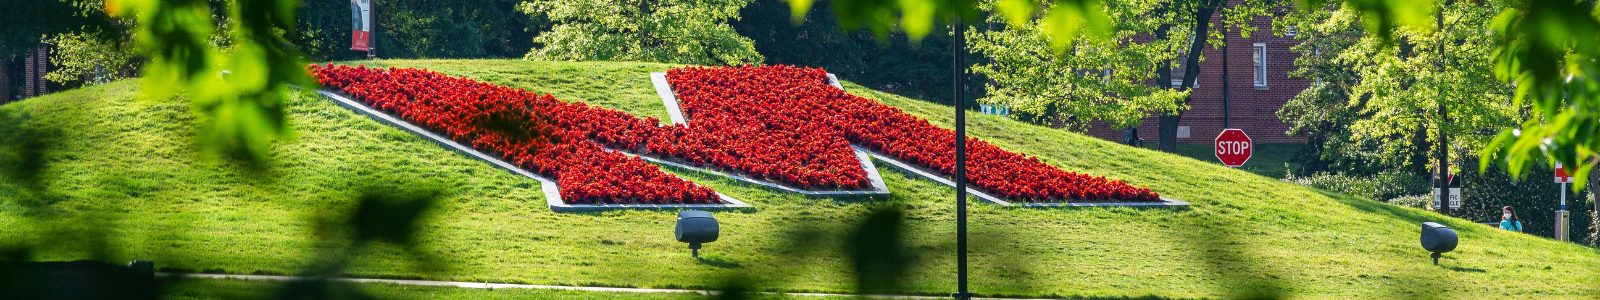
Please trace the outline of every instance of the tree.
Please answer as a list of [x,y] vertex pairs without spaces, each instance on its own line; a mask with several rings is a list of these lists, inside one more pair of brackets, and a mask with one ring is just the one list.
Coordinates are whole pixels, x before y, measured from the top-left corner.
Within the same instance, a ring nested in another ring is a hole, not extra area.
[[[1285,16],[1285,22],[1297,27],[1302,43],[1292,49],[1302,55],[1294,61],[1298,68],[1289,75],[1315,79],[1309,86],[1286,103],[1276,114],[1291,126],[1289,135],[1307,137],[1307,145],[1290,160],[1299,167],[1291,173],[1308,175],[1336,171],[1352,175],[1376,175],[1397,166],[1380,164],[1386,156],[1375,155],[1369,140],[1352,140],[1349,127],[1361,114],[1370,95],[1351,96],[1351,87],[1361,82],[1351,61],[1334,59],[1341,53],[1367,35],[1359,26],[1350,26],[1349,22],[1336,23],[1341,26],[1325,26],[1336,10],[1345,18],[1357,18],[1345,10],[1337,10],[1337,4],[1329,4],[1329,9],[1310,10]],[[1424,174],[1426,170],[1411,170],[1410,175]],[[1386,137],[1391,140],[1407,137]],[[1425,157],[1410,157],[1426,161]]]
[[[1318,160],[1325,163],[1344,162],[1340,169],[1386,168],[1404,170],[1419,176],[1427,176],[1437,159],[1428,156],[1439,144],[1438,130],[1443,126],[1451,158],[1466,158],[1488,143],[1498,129],[1514,125],[1524,112],[1511,98],[1512,86],[1495,79],[1488,58],[1494,50],[1497,37],[1481,33],[1500,8],[1491,1],[1482,5],[1463,4],[1443,7],[1445,26],[1437,29],[1397,28],[1390,39],[1364,34],[1358,13],[1343,4],[1331,4],[1329,9],[1301,11],[1285,17],[1283,23],[1295,25],[1303,42],[1294,49],[1304,55],[1295,62],[1299,67],[1293,75],[1318,80],[1288,103],[1279,113],[1281,119],[1294,125],[1294,133],[1308,136]],[[1441,101],[1450,108],[1447,115],[1438,115],[1435,109]]]
[[141,61],[133,53],[131,36],[118,30],[106,31],[68,32],[55,35],[47,40],[56,47],[50,59],[55,66],[44,78],[59,83],[80,82],[86,85],[93,85],[135,76]]
[[737,19],[739,12],[751,0],[608,0],[586,1],[536,0],[519,6],[520,10],[531,15],[544,15],[554,24],[552,28],[536,37],[537,48],[527,55],[527,59],[584,61],[593,60],[617,60],[710,65],[735,65],[761,63],[763,58],[755,49],[751,40],[740,35],[725,22],[731,19]]
[[[1128,21],[1115,22],[1111,39],[1077,39],[1078,43],[1065,53],[1054,51],[1046,20],[1035,20],[1016,25],[1005,26],[1003,30],[969,33],[971,49],[989,58],[989,62],[972,66],[972,71],[993,80],[987,85],[988,96],[978,100],[985,103],[1006,105],[1019,112],[1057,118],[1046,123],[1064,123],[1068,128],[1087,129],[1090,121],[1105,121],[1117,127],[1136,126],[1147,113],[1172,113],[1184,108],[1179,102],[1187,93],[1153,86],[1146,84],[1156,73],[1157,61],[1169,61],[1174,54],[1169,39],[1138,43],[1136,37],[1161,25],[1146,17],[1155,13],[1151,6],[1113,4],[1107,7],[1113,19]],[[992,13],[999,1],[990,1],[980,5],[981,10]],[[1004,22],[1001,14],[990,14],[988,22]],[[1050,10],[1054,5],[1045,4],[1041,9]]]

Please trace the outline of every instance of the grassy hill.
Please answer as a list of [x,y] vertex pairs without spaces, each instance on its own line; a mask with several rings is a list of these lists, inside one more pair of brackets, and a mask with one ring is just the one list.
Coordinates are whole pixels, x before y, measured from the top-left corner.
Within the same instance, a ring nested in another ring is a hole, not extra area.
[[[12,159],[39,153],[33,180],[6,180],[0,188],[0,246],[30,248],[30,259],[153,259],[158,267],[204,272],[294,274],[316,264],[315,253],[334,246],[314,238],[327,214],[351,210],[358,189],[374,186],[434,186],[449,190],[418,238],[433,265],[416,263],[401,249],[378,247],[360,253],[348,276],[569,285],[706,288],[740,277],[767,290],[849,292],[855,284],[840,236],[874,208],[896,206],[906,209],[911,267],[903,293],[941,295],[954,292],[954,195],[951,189],[889,171],[883,174],[893,196],[864,200],[824,200],[784,194],[692,172],[674,173],[757,206],[749,210],[717,212],[724,234],[696,260],[671,235],[675,214],[667,211],[550,212],[533,182],[363,117],[309,93],[294,95],[287,106],[296,137],[277,146],[274,168],[258,174],[199,159],[188,138],[197,121],[183,100],[139,100],[136,82],[119,82],[0,105],[0,144]],[[970,206],[973,292],[985,295],[1182,299],[1258,295],[1316,299],[1471,298],[1594,298],[1600,294],[1600,254],[1593,248],[1510,232],[1426,212],[1308,188],[1182,156],[1124,146],[1065,131],[1030,125],[994,116],[971,114],[969,132],[1000,147],[1036,156],[1068,170],[1120,179],[1194,205],[1181,209],[1079,208],[1043,209],[1008,208],[974,202]],[[551,94],[565,101],[579,101],[665,119],[666,115],[645,74],[673,68],[663,64],[534,62],[510,60],[407,60],[366,62],[370,66],[418,67]],[[1462,236],[1461,246],[1434,266],[1418,244],[1419,222],[1447,223]],[[845,88],[948,127],[953,118],[949,107],[872,91],[847,82]]]

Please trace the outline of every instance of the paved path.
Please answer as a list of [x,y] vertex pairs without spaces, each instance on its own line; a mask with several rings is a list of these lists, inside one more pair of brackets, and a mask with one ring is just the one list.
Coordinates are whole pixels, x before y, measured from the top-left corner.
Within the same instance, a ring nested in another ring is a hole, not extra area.
[[[416,280],[379,279],[350,278],[327,278],[331,281],[361,283],[382,283],[418,286],[434,286],[485,289],[536,289],[569,290],[595,292],[658,293],[694,293],[704,295],[716,295],[718,291],[679,289],[621,288],[613,287],[596,287],[508,284],[475,282],[438,281]],[[264,275],[202,274],[157,272],[156,277],[169,278],[232,279],[246,280],[287,281],[314,280],[318,278],[312,277]],[[952,299],[949,297],[897,295],[860,295],[860,297],[879,299]],[[859,295],[819,293],[781,293],[790,296],[817,297],[857,297]],[[976,299],[1007,300],[1048,300],[1046,299],[1000,298],[972,298]]]

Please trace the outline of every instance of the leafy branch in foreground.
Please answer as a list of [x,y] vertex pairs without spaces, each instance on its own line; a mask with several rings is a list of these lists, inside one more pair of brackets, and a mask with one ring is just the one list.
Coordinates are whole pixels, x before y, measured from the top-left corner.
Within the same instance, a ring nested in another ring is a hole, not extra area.
[[1594,1],[1546,0],[1519,1],[1499,14],[1491,28],[1503,38],[1494,53],[1494,70],[1497,77],[1516,86],[1515,98],[1518,102],[1531,104],[1534,115],[1524,121],[1519,128],[1505,130],[1482,150],[1479,168],[1483,170],[1493,163],[1502,163],[1513,176],[1521,176],[1537,161],[1560,162],[1576,171],[1574,190],[1583,189],[1600,157],[1600,109],[1600,57],[1600,13]]
[[[203,153],[213,157],[237,159],[253,167],[263,166],[269,160],[272,142],[289,134],[282,103],[291,85],[309,86],[313,83],[301,68],[300,55],[288,47],[280,32],[293,32],[298,0],[227,0],[227,17],[221,21],[229,31],[219,32],[208,0],[107,0],[106,11],[115,16],[134,19],[134,39],[138,51],[150,59],[144,70],[142,89],[146,98],[164,98],[184,91],[204,120],[196,137]],[[218,47],[211,40],[220,36],[225,38],[229,48]]]

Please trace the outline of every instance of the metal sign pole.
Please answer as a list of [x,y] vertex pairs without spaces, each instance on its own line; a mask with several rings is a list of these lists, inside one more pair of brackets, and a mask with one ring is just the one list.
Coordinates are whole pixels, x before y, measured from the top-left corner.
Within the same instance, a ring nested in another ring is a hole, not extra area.
[[1559,241],[1568,241],[1569,239],[1570,214],[1567,209],[1567,183],[1563,182],[1561,185],[1561,200],[1558,213],[1559,215],[1556,234]]
[[[1229,104],[1230,100],[1229,85],[1231,84],[1229,80],[1229,64],[1228,60],[1229,55],[1228,48],[1229,27],[1224,24],[1222,29],[1224,36],[1222,46],[1222,57],[1223,73],[1222,78],[1223,84],[1222,88],[1223,96],[1223,121],[1224,129],[1231,129]],[[1222,11],[1223,19],[1226,19],[1226,7]]]
[[964,26],[960,16],[956,16],[953,24],[955,25],[952,48],[953,56],[953,75],[954,91],[953,96],[956,114],[955,119],[956,139],[955,143],[956,165],[954,177],[957,206],[957,211],[958,291],[953,297],[957,299],[970,299],[971,295],[968,290],[967,255],[966,185],[965,162],[966,158],[965,105],[963,97],[965,80],[964,73]]
[[1570,229],[1569,231],[1570,221],[1570,213],[1567,206],[1567,193],[1568,185],[1571,181],[1570,173],[1566,171],[1560,162],[1555,162],[1555,181],[1560,184],[1560,204],[1555,214],[1555,222],[1554,226],[1555,232],[1553,237],[1558,240],[1563,241],[1569,241]]
[[368,19],[371,25],[369,29],[367,58],[370,60],[375,60],[376,56],[376,28],[378,23],[376,19],[376,0],[369,2]]

